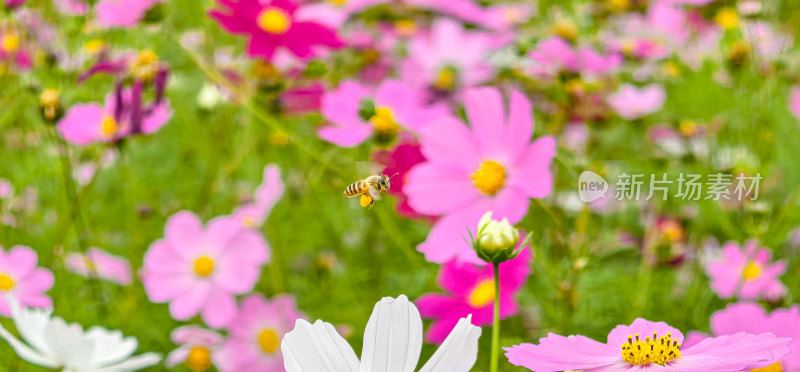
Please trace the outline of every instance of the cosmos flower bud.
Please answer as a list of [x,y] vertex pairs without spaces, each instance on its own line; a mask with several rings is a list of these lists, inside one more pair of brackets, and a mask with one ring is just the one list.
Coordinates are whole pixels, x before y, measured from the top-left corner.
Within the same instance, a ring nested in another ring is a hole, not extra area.
[[519,245],[519,234],[515,228],[510,224],[505,217],[502,221],[492,220],[492,212],[486,212],[479,221],[477,228],[477,237],[473,239],[470,232],[473,248],[481,259],[490,263],[498,263],[513,259],[528,242],[530,235]]

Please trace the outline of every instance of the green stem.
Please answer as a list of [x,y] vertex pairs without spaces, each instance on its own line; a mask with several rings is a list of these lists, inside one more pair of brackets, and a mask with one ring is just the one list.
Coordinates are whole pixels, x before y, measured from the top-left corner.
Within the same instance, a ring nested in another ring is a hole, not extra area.
[[500,308],[500,296],[499,275],[500,263],[493,263],[495,295],[494,298],[493,326],[492,331],[492,342],[490,366],[490,372],[497,372],[498,368],[498,361],[500,345],[499,346],[500,324],[499,312]]

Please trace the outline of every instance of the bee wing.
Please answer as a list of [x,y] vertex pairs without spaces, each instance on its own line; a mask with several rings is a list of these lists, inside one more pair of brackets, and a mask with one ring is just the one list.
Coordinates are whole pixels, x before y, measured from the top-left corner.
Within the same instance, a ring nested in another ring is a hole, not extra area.
[[386,167],[385,165],[379,163],[366,161],[359,161],[355,163],[355,168],[359,173],[365,175],[363,176],[370,175],[380,175]]
[[372,197],[373,200],[379,200],[381,199],[380,195],[380,191],[374,186],[370,186],[369,191],[369,196]]

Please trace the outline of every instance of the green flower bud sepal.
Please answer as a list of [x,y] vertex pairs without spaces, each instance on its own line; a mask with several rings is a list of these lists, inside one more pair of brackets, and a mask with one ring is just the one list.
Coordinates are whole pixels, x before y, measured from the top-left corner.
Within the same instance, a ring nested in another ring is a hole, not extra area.
[[502,221],[492,220],[492,212],[486,212],[482,217],[478,224],[476,237],[468,230],[470,241],[468,242],[473,248],[479,258],[489,263],[496,264],[510,260],[516,257],[529,242],[531,238],[531,234],[527,235],[523,242],[519,243],[519,234],[515,228],[510,224],[505,217]]

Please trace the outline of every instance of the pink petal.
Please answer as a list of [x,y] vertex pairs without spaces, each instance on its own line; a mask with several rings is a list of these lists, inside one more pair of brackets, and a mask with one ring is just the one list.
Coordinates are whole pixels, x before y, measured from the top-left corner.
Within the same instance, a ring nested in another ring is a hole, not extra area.
[[495,158],[500,154],[504,153],[507,146],[504,127],[506,122],[505,117],[505,110],[502,96],[497,89],[488,87],[467,89],[464,93],[465,108],[468,120],[472,128],[472,131],[479,144],[483,157],[490,158]]
[[533,113],[530,101],[520,92],[514,88],[511,93],[509,107],[508,130],[507,141],[506,145],[511,156],[511,161],[516,161],[519,156],[524,153],[525,149],[528,145],[532,135],[534,126],[533,119]]
[[57,128],[62,137],[69,142],[80,145],[87,145],[93,142],[103,140],[100,129],[105,112],[101,105],[94,103],[82,104],[75,105],[69,109],[64,117],[57,123]]
[[371,126],[367,125],[355,126],[341,127],[331,126],[321,127],[318,131],[318,135],[323,139],[327,141],[343,147],[353,147],[358,145],[366,140],[371,135],[373,130]]
[[197,282],[189,291],[172,301],[169,305],[170,314],[177,320],[187,320],[201,311],[209,300],[212,289],[210,282],[203,280]]
[[619,347],[606,345],[583,336],[572,336],[566,337],[550,333],[548,336],[539,340],[539,345],[523,344],[504,349],[511,364],[524,367],[539,372],[551,372],[569,370],[584,370],[609,366],[624,363],[628,365],[622,358]]
[[216,289],[211,291],[207,301],[202,311],[203,320],[212,328],[219,328],[231,322],[236,315],[237,311],[236,302],[233,296],[219,289]]
[[556,143],[554,138],[549,136],[545,136],[537,139],[530,145],[516,166],[510,170],[508,184],[522,191],[524,195],[533,198],[543,198],[551,193],[553,186],[553,177],[549,168],[556,153]]
[[445,117],[431,123],[420,131],[420,136],[421,149],[427,160],[434,162],[440,162],[450,164],[461,167],[465,171],[473,171],[477,169],[482,159],[479,153],[479,146],[478,142],[463,123],[451,117]]
[[418,165],[411,169],[407,176],[407,182],[404,187],[404,193],[408,195],[409,203],[413,209],[420,213],[432,215],[440,215],[453,212],[465,206],[481,196],[480,192],[476,189],[468,175],[461,168],[439,163],[426,162]]

